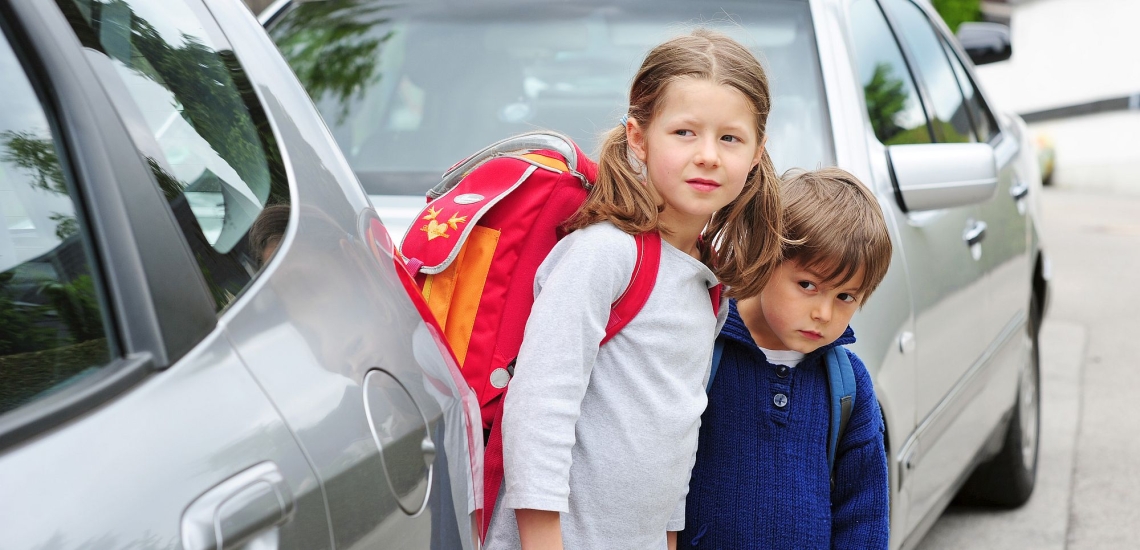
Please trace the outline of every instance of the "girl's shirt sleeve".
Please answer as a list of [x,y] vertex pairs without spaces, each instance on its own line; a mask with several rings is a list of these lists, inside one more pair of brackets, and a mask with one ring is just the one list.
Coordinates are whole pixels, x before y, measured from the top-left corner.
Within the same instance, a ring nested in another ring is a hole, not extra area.
[[838,447],[835,468],[835,488],[832,493],[832,548],[889,548],[889,483],[884,441],[884,425],[870,376],[861,360],[848,350],[856,381],[856,404],[849,423]]
[[502,505],[514,509],[533,509],[568,512],[569,482],[572,448],[575,442],[575,427],[613,303],[628,286],[634,268],[636,248],[633,238],[608,225],[594,225],[575,232],[563,239],[540,266],[535,279],[535,301],[526,325],[523,342],[504,403],[503,423],[504,465],[504,493]]

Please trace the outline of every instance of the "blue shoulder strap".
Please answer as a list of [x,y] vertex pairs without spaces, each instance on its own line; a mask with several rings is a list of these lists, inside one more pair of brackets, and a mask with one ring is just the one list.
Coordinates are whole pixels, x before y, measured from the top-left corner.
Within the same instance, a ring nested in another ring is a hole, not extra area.
[[851,415],[856,395],[856,389],[853,369],[846,350],[843,346],[835,346],[826,352],[825,358],[830,394],[830,424],[827,456],[832,483],[834,487],[834,467],[837,451],[839,438],[844,432]]
[[711,368],[709,377],[706,388],[706,394],[710,392],[721,358],[723,352],[724,344],[722,340],[718,336],[714,343]]

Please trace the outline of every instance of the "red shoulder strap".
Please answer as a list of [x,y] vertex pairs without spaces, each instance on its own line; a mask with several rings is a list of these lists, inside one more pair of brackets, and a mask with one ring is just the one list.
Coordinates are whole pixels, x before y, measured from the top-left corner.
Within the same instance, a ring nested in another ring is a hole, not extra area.
[[637,254],[633,274],[629,285],[613,304],[605,335],[601,341],[602,346],[624,328],[637,314],[647,301],[655,284],[661,258],[661,237],[657,231],[635,235]]

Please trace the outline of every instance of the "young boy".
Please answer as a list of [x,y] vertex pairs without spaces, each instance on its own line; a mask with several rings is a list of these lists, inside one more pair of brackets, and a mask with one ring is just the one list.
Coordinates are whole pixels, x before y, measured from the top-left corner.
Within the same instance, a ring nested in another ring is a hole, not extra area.
[[788,175],[781,186],[787,240],[782,261],[759,296],[730,303],[729,317],[719,336],[723,350],[700,429],[698,451],[687,500],[686,526],[679,539],[680,548],[862,548],[887,548],[889,528],[889,490],[882,421],[869,374],[859,358],[848,350],[856,382],[856,400],[848,423],[839,438],[832,486],[827,455],[830,398],[824,356],[827,349],[856,341],[848,322],[884,278],[893,252],[883,215],[873,195],[852,175],[835,167]]

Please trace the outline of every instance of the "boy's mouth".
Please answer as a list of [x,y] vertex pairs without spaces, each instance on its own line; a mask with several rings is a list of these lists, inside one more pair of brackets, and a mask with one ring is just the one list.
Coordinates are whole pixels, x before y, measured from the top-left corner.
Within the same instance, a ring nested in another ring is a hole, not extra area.
[[806,338],[813,340],[818,340],[822,338],[822,334],[818,332],[806,330],[798,330],[799,333]]
[[701,178],[693,178],[686,180],[686,183],[698,191],[709,192],[714,191],[721,186],[715,181]]

